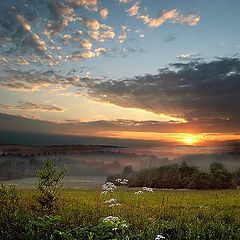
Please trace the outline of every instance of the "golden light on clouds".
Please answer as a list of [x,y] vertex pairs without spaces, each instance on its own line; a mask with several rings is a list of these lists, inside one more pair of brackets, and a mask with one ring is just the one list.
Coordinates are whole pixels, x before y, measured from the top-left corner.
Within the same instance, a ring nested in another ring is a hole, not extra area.
[[[106,120],[110,121],[120,119],[139,121],[158,121],[165,122],[174,121],[180,123],[186,123],[186,120],[182,118],[174,117],[164,114],[157,114],[143,109],[137,108],[128,108],[115,105],[111,103],[102,102],[93,100],[81,95],[73,96],[68,96],[63,100],[59,96],[59,94],[54,94],[51,100],[61,103],[61,105],[65,107],[66,111],[62,116],[69,117],[67,116],[72,116],[73,119],[80,119],[83,121],[95,121],[100,119],[102,120]],[[74,104],[76,97],[78,102],[82,102],[81,107],[78,106],[80,105]]]

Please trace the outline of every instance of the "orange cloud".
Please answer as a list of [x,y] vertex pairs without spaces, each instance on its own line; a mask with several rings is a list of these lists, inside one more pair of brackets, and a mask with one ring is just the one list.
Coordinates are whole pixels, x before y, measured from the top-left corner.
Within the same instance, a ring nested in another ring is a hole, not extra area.
[[100,10],[100,14],[103,19],[106,19],[108,16],[109,12],[107,8],[104,8]]
[[190,26],[193,26],[197,24],[200,20],[200,16],[195,14],[187,15],[182,14],[181,12],[176,9],[174,9],[167,11],[163,11],[163,12],[160,16],[156,18],[152,18],[147,15],[140,15],[138,18],[142,20],[144,23],[153,28],[155,28],[160,26],[163,24],[168,21],[173,23],[186,24]]

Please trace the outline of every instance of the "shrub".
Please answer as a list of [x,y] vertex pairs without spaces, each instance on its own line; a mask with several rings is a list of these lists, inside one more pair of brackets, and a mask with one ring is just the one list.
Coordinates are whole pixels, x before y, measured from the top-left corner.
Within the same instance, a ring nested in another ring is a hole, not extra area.
[[43,162],[43,168],[39,171],[37,173],[38,181],[36,185],[36,187],[39,192],[37,199],[41,206],[43,208],[51,212],[57,207],[57,205],[59,197],[59,192],[62,188],[62,184],[60,184],[60,181],[64,178],[64,174],[65,174],[67,170],[66,165],[62,168],[57,168],[53,160],[47,160]]

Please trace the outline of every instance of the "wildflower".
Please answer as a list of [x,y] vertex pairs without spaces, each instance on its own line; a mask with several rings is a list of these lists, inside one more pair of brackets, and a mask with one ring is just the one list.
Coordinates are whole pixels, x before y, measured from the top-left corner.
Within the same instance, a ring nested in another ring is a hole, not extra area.
[[107,226],[111,226],[112,227],[112,231],[122,231],[126,228],[128,228],[128,225],[125,220],[121,220],[119,217],[109,216],[107,217],[106,217],[102,220]]
[[148,192],[153,192],[153,189],[152,188],[144,187],[143,186],[142,190]]
[[122,226],[122,228],[128,228],[128,225],[125,223],[123,223]]
[[124,181],[123,181],[119,183],[123,184],[121,185],[126,185],[128,183]]
[[123,180],[119,178],[114,181],[118,182],[121,182]]
[[106,183],[101,186],[101,187],[103,191],[102,190],[102,195],[108,193],[108,192],[112,192],[117,188],[115,184],[110,182],[106,182]]
[[120,221],[120,218],[119,217],[109,216],[107,218],[106,216],[103,220],[103,222],[116,222]]
[[112,204],[116,202],[116,199],[109,199],[111,200],[106,200],[105,203],[110,204]]
[[143,191],[139,190],[141,191],[137,191],[133,193],[136,195],[144,194],[143,193]]
[[165,238],[165,237],[161,235],[157,235],[155,239],[156,240],[166,239]]
[[124,179],[126,178],[123,179],[119,182],[123,185],[129,184],[128,183],[128,179]]
[[108,193],[108,191],[103,191],[102,190],[101,195],[104,195]]
[[111,200],[106,200],[105,203],[110,205],[109,206],[109,207],[120,206],[122,205],[119,203],[118,204],[116,199],[109,199]]
[[109,205],[109,207],[120,206],[122,205],[119,203],[113,203]]

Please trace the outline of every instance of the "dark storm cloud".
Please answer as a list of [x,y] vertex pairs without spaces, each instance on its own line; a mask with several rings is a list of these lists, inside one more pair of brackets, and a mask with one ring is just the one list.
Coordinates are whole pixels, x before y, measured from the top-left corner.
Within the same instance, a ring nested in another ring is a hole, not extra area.
[[166,69],[160,69],[158,74],[154,75],[149,74],[142,76],[138,76],[132,79],[128,79],[113,81],[98,82],[94,87],[91,87],[89,93],[92,97],[124,107],[131,107],[144,109],[156,113],[161,113],[184,118],[188,120],[208,121],[215,119],[225,120],[230,121],[240,121],[240,96],[239,92],[240,86],[240,58],[220,58],[210,62],[202,62],[196,61],[185,63],[178,63],[172,64]]

